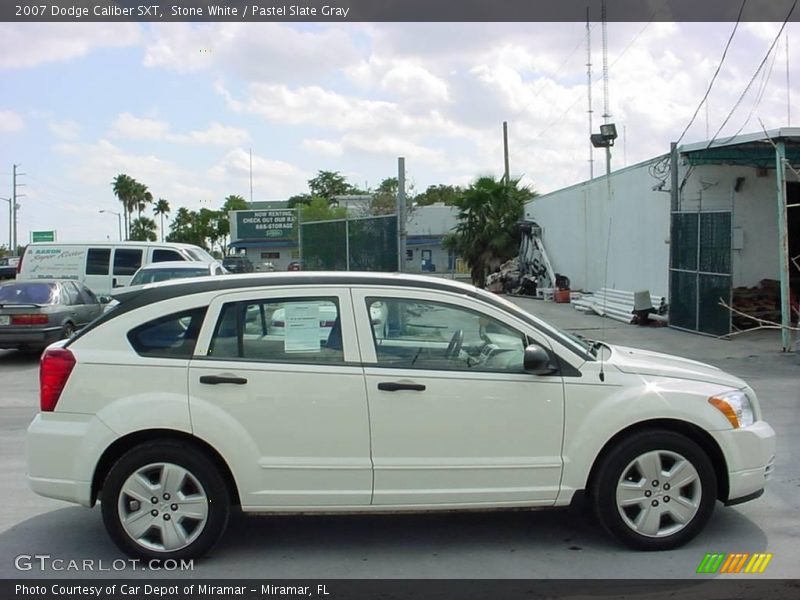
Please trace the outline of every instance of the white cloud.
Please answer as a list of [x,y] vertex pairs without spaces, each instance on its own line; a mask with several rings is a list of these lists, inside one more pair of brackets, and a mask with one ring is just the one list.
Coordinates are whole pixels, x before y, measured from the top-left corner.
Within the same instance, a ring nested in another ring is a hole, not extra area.
[[[252,169],[254,200],[284,199],[307,188],[307,181],[310,177],[309,173],[285,161],[269,159],[256,155],[252,155]],[[249,199],[251,159],[249,152],[242,149],[235,149],[226,154],[219,163],[209,170],[208,176],[219,188],[232,191],[225,193],[237,193]]]
[[317,139],[315,140],[304,140],[301,145],[306,149],[312,152],[328,156],[335,157],[342,156],[344,149],[341,143],[328,140]]
[[48,126],[52,133],[58,138],[64,140],[74,140],[79,136],[80,128],[77,122],[70,120],[65,120],[63,121],[51,121]]
[[359,64],[344,70],[346,74],[355,84],[365,89],[377,88],[409,103],[423,105],[437,105],[449,102],[450,98],[448,86],[445,80],[433,74],[418,62],[409,60],[385,60],[379,57],[373,56],[367,61],[363,61]]
[[304,31],[292,26],[276,23],[233,23],[211,24],[171,23],[152,25],[143,63],[148,67],[169,69],[184,72],[211,70],[227,75],[233,74],[250,81],[312,81],[357,61],[358,53],[350,37],[343,31],[320,26]]
[[121,113],[112,124],[109,134],[114,137],[135,140],[166,140],[170,135],[169,131],[170,127],[167,122],[148,118],[140,118],[128,113]]
[[0,132],[8,133],[22,131],[25,127],[22,117],[12,111],[0,111]]
[[4,23],[0,25],[0,69],[18,69],[34,67],[47,62],[65,62],[88,55],[92,51],[105,48],[115,48],[135,45],[140,40],[140,27],[134,23],[104,23],[100,25],[93,23]]
[[149,118],[142,118],[126,113],[121,113],[112,124],[109,134],[113,137],[132,140],[140,140],[161,141],[179,143],[193,143],[205,145],[239,145],[247,142],[250,136],[247,132],[241,129],[224,126],[218,123],[212,123],[204,130],[191,131],[187,134],[175,134],[170,131],[170,124],[166,121]]

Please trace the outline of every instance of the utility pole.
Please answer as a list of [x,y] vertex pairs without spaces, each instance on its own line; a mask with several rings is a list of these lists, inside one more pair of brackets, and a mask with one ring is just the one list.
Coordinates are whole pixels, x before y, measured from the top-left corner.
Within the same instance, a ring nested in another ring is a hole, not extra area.
[[508,185],[510,181],[509,157],[508,140],[508,124],[504,120],[503,125],[504,156],[504,174],[505,184]]
[[17,228],[17,210],[18,208],[17,199],[24,196],[24,194],[17,194],[17,187],[21,187],[26,184],[17,184],[17,175],[24,175],[24,173],[18,173],[17,170],[21,165],[17,164],[13,164],[13,188],[11,208],[12,210],[13,238],[11,241],[12,245],[11,251],[13,256],[17,256],[18,241]]
[[398,224],[398,272],[402,273],[405,269],[406,249],[406,216],[405,179],[405,161],[404,157],[398,157],[398,178],[397,205],[396,209]]

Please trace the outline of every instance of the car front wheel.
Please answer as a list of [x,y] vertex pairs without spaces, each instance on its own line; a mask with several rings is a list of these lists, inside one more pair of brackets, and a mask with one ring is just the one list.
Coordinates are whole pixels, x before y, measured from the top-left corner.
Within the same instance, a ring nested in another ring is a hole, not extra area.
[[599,466],[591,493],[595,509],[602,524],[616,537],[631,547],[647,550],[667,550],[683,545],[697,535],[709,519],[715,504],[717,493],[716,477],[710,459],[700,446],[684,436],[673,432],[652,430],[635,434],[625,439],[604,458]]
[[130,556],[148,559],[174,559],[199,557],[206,553],[218,540],[226,528],[230,510],[229,494],[224,481],[215,465],[199,451],[178,442],[150,442],[135,447],[122,456],[110,470],[103,486],[101,503],[104,522],[109,534],[122,551]]

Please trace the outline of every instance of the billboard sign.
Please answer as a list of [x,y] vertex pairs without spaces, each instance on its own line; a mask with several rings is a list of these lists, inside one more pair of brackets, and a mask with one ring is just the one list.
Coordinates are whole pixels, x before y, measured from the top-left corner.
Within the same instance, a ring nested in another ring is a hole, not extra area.
[[232,239],[239,240],[250,239],[291,238],[297,211],[293,209],[271,209],[269,210],[232,211]]

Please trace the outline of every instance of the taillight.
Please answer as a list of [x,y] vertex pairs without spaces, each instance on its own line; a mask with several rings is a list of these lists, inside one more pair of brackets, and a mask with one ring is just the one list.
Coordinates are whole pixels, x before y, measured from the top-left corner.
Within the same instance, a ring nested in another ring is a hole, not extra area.
[[11,316],[11,325],[34,325],[47,324],[49,320],[48,315],[44,314],[19,314]]
[[40,408],[42,412],[52,412],[56,405],[76,362],[72,352],[63,348],[53,348],[45,351],[40,362]]

